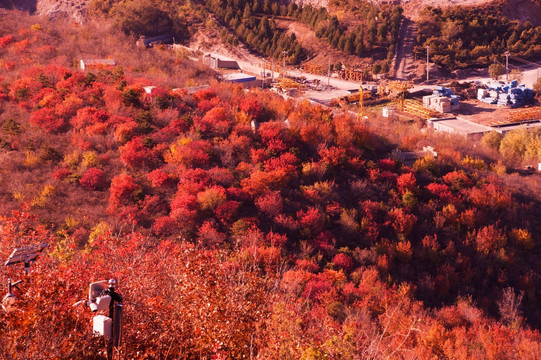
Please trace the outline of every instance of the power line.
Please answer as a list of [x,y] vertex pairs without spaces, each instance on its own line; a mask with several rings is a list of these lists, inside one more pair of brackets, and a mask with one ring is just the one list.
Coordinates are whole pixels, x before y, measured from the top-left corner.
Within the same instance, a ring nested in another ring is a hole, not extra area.
[[511,56],[509,57],[515,60],[523,63],[537,66],[541,66],[541,63],[532,62],[515,56]]

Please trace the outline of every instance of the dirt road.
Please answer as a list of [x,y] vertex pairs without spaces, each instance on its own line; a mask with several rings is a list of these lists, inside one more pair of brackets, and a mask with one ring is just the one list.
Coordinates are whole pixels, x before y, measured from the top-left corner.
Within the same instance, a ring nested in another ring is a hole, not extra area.
[[415,71],[415,67],[413,55],[413,51],[416,33],[417,33],[417,26],[415,22],[408,18],[404,18],[401,24],[397,47],[396,66],[396,79],[405,80],[409,79],[410,73]]

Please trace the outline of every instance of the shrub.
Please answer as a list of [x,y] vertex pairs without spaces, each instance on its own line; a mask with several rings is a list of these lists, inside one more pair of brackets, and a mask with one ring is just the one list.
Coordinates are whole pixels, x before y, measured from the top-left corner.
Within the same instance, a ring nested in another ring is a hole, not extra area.
[[161,169],[157,169],[147,174],[147,179],[152,183],[150,184],[154,187],[160,187],[167,184],[169,182],[170,178],[168,173]]
[[495,131],[492,131],[487,133],[483,136],[481,140],[482,144],[486,146],[491,149],[497,150],[501,147],[500,146],[503,136],[499,133]]
[[134,201],[138,194],[137,193],[140,189],[140,187],[130,175],[126,174],[122,174],[116,176],[112,179],[110,189],[109,206],[109,210],[113,211],[120,206],[127,205],[131,204]]
[[103,190],[105,187],[105,175],[102,169],[94,168],[90,168],[83,174],[79,182],[84,188],[92,190]]

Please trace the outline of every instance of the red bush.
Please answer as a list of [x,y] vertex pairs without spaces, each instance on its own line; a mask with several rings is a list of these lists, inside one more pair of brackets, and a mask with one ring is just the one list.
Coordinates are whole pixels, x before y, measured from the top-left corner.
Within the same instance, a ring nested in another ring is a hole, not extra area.
[[316,234],[322,231],[324,225],[325,219],[323,213],[322,215],[318,208],[310,207],[306,210],[301,210],[297,212],[297,216],[299,220],[300,225],[304,228],[310,230],[311,234]]
[[91,107],[86,107],[77,111],[77,115],[70,120],[70,124],[76,129],[85,129],[86,127],[102,123],[102,124],[107,122],[109,118],[109,114],[107,112]]
[[255,203],[259,210],[271,217],[276,216],[282,212],[282,198],[279,192],[275,191],[276,192],[269,192],[262,195],[256,198]]
[[451,203],[454,201],[454,197],[450,190],[448,186],[444,184],[434,183],[432,183],[426,186],[427,191],[428,190],[433,194],[439,198],[442,202],[447,203]]
[[130,119],[130,120],[122,123],[118,125],[114,133],[114,137],[116,141],[123,144],[127,142],[135,135],[137,130],[137,126],[138,126],[136,122]]
[[194,118],[194,126],[198,129],[203,133],[212,136],[226,136],[232,124],[230,117],[225,108],[221,107],[215,107],[210,110],[201,118]]
[[200,227],[198,233],[198,239],[205,247],[209,247],[211,248],[219,246],[224,242],[227,236],[222,232],[218,230],[216,224],[210,221],[205,221]]
[[63,118],[56,115],[53,109],[46,108],[42,108],[33,112],[30,117],[29,121],[41,127],[46,131],[50,133],[55,133],[59,132],[64,129],[66,124]]
[[52,175],[55,179],[62,180],[63,180],[67,177],[72,174],[72,171],[69,170],[64,168],[60,168],[55,170]]
[[13,38],[12,35],[8,35],[6,36],[0,37],[0,49],[1,49],[8,45],[12,42]]
[[325,147],[319,150],[319,154],[321,157],[321,162],[325,163],[329,166],[333,166],[334,167],[346,163],[348,159],[345,149],[338,147],[332,146],[328,148]]
[[394,160],[390,159],[383,159],[378,161],[378,165],[379,169],[394,172],[396,172],[397,167],[397,163]]
[[120,153],[120,157],[123,162],[128,166],[134,168],[140,168],[144,166],[144,165],[148,166],[153,164],[156,160],[153,155],[153,152],[149,148],[144,146],[142,137],[137,137],[127,142],[124,146],[119,147]]
[[477,249],[484,254],[488,254],[495,251],[504,246],[507,241],[506,236],[502,230],[493,225],[489,225],[482,228],[477,231],[475,235],[475,240]]
[[249,115],[253,119],[258,119],[261,113],[262,109],[262,107],[257,98],[255,98],[254,96],[242,99],[239,106],[240,110],[241,110]]
[[170,182],[170,178],[168,173],[161,169],[157,169],[147,174],[147,179],[152,183],[150,184],[154,187],[160,187],[169,183]]
[[443,178],[444,182],[448,184],[453,190],[460,190],[466,187],[470,187],[472,184],[471,180],[469,178],[464,171],[453,171],[443,176]]
[[398,234],[402,234],[406,236],[411,232],[418,218],[415,215],[406,213],[403,209],[399,208],[394,208],[389,212],[389,216],[391,219],[391,224],[393,228]]
[[397,187],[399,191],[403,194],[407,191],[412,191],[415,189],[416,185],[416,179],[413,173],[405,173],[397,177],[396,182],[397,180]]
[[158,217],[154,222],[152,226],[152,229],[155,234],[159,236],[169,236],[174,233],[174,232],[176,228],[176,221],[168,216],[161,216],[163,217]]
[[122,174],[114,177],[112,180],[110,188],[109,207],[109,211],[114,211],[118,207],[122,205],[127,205],[133,202],[134,198],[135,192],[140,189],[139,185],[135,181],[130,175],[126,174]]
[[215,91],[214,90],[210,88],[205,88],[207,89],[202,89],[195,92],[193,96],[196,101],[199,102],[203,100],[209,100],[217,96]]
[[95,168],[89,168],[83,175],[79,181],[81,185],[85,188],[92,190],[100,190],[104,189],[105,185],[105,177],[104,173],[101,169]]
[[238,201],[233,201],[229,200],[217,206],[215,210],[216,218],[224,223],[232,223],[235,218],[236,218],[237,214],[240,204]]
[[347,256],[349,255],[343,253],[339,253],[334,256],[332,261],[337,267],[342,269],[347,272],[351,271],[353,269],[354,263],[350,256]]
[[170,205],[171,207],[171,217],[176,220],[187,223],[185,225],[191,225],[193,220],[197,217],[197,213],[198,207],[197,198],[193,195],[181,193],[179,191],[173,199]]

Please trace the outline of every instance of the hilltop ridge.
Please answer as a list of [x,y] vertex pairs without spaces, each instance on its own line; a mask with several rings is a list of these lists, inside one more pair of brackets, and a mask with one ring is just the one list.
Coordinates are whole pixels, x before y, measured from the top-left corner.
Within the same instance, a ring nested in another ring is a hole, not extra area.
[[[528,21],[537,25],[541,24],[541,4],[535,0],[455,0],[451,1],[441,0],[409,0],[405,1],[397,1],[393,4],[402,6],[408,16],[416,16],[421,9],[426,6],[438,7],[459,6],[476,6],[493,3],[501,9],[503,14],[509,18],[524,21]],[[48,15],[52,17],[58,17],[60,16],[69,17],[78,22],[84,21],[87,15],[87,9],[92,0],[0,0],[0,7],[27,11],[31,14],[44,15]],[[315,7],[333,7],[338,8],[348,1],[338,0],[295,0],[294,2],[299,5],[311,5]],[[382,0],[376,0],[372,3],[379,4],[391,3],[393,2]]]

